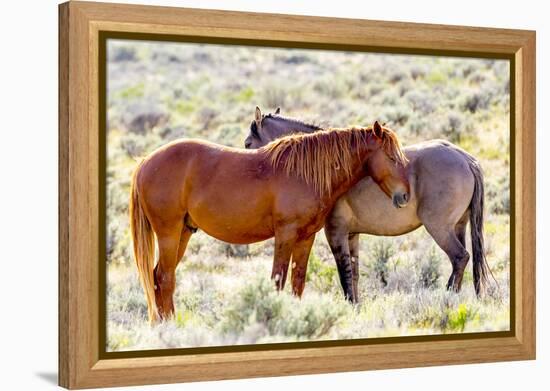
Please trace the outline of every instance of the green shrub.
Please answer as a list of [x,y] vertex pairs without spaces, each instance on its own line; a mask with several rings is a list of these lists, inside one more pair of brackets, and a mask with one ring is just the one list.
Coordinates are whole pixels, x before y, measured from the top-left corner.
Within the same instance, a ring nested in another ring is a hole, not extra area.
[[410,73],[411,77],[415,80],[420,79],[425,77],[426,73],[426,69],[424,66],[418,65],[412,65],[410,69]]
[[[285,316],[286,320],[280,323],[280,333],[289,336],[296,336],[298,340],[305,339],[317,339],[329,333],[333,327],[337,325],[340,320],[347,312],[349,305],[341,300],[335,300],[326,296],[322,296],[319,300],[300,302],[290,306],[290,314]],[[298,301],[295,297],[291,301]]]
[[448,140],[454,143],[460,143],[461,138],[465,131],[464,120],[463,116],[459,113],[455,111],[452,111],[447,114],[443,120],[439,125],[439,130],[442,135]]
[[278,327],[277,323],[280,321],[285,297],[277,292],[273,281],[262,278],[244,286],[237,295],[224,313],[224,317],[222,329],[225,333],[232,332],[242,332],[247,325],[251,323],[259,323],[264,324],[273,335]]
[[387,122],[389,126],[394,128],[404,126],[407,122],[411,116],[411,111],[405,106],[390,106],[392,105],[386,107],[383,111],[381,115],[382,122]]
[[421,259],[418,259],[419,265],[418,277],[420,286],[427,289],[438,287],[438,282],[441,275],[439,270],[440,264],[440,259],[437,254],[435,246],[431,246],[429,253],[426,255],[421,256]]
[[390,240],[380,239],[375,241],[372,247],[371,252],[371,256],[374,261],[369,264],[371,270],[374,274],[376,278],[382,285],[382,287],[386,287],[388,285],[389,273],[389,261],[394,255],[396,251],[393,244]]
[[129,263],[133,262],[133,254],[131,238],[128,223],[111,219],[108,223],[107,229],[106,248],[106,252],[108,263]]
[[115,96],[115,98],[124,100],[128,100],[141,98],[143,97],[145,92],[144,89],[145,88],[143,83],[137,83],[137,84],[129,86],[128,87],[124,89],[119,91]]
[[263,107],[286,107],[285,102],[286,104],[286,93],[284,89],[280,86],[275,84],[269,84],[264,86],[259,92],[260,96],[261,96],[261,100]]
[[491,101],[491,94],[487,91],[480,91],[476,90],[467,94],[462,100],[461,104],[462,110],[467,110],[471,113],[474,113],[480,110],[484,110],[488,108]]
[[119,151],[124,151],[126,154],[126,158],[130,158],[134,163],[147,155],[157,147],[163,144],[164,140],[159,137],[162,132],[157,133],[149,132],[145,135],[141,135],[128,132],[119,137]]
[[316,81],[313,88],[316,92],[332,99],[338,99],[344,96],[347,92],[348,88],[345,82],[342,78],[336,78],[332,76],[327,76]]
[[337,280],[337,269],[334,263],[330,264],[325,262],[316,255],[315,251],[312,250],[310,253],[306,275],[306,282],[311,284],[318,290],[322,292],[328,292],[336,285],[340,283]]
[[425,78],[428,84],[433,85],[441,84],[445,82],[447,78],[445,74],[442,71],[435,69],[428,74],[427,74]]
[[318,338],[328,333],[348,311],[348,305],[340,298],[335,299],[325,296],[312,299],[299,299],[284,292],[277,292],[273,281],[266,279],[258,279],[247,285],[229,302],[233,303],[223,312],[221,327],[222,332],[231,334],[242,333],[256,323],[261,325],[270,336],[291,336],[297,339],[312,338]]
[[448,313],[448,322],[447,324],[449,329],[453,331],[463,332],[465,328],[467,322],[472,316],[472,311],[469,310],[465,304],[460,304],[457,309]]
[[424,139],[429,139],[427,133],[431,132],[433,125],[423,117],[413,117],[407,123],[407,128],[412,135],[416,136],[420,136]]
[[388,77],[388,81],[392,84],[396,84],[400,82],[401,82],[407,78],[407,73],[404,71],[399,69],[395,69],[390,72],[390,73]]
[[494,176],[485,178],[485,195],[488,202],[488,208],[491,213],[500,214],[510,214],[510,199],[509,176],[507,175],[497,177]]
[[136,51],[135,47],[127,46],[119,46],[117,47],[112,47],[108,54],[108,60],[111,61],[116,62],[133,61],[137,61]]
[[432,113],[435,109],[435,103],[433,97],[429,93],[419,90],[415,89],[407,92],[404,96],[407,101],[415,112],[419,112],[425,115]]

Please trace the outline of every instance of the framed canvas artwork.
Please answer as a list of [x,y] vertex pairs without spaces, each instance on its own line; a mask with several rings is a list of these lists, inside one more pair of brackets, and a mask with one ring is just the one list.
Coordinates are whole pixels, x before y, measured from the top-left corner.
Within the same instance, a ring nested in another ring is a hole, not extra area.
[[83,388],[528,359],[535,358],[535,32],[527,31],[96,3],[70,2],[60,5],[60,289],[60,385],[69,388]]

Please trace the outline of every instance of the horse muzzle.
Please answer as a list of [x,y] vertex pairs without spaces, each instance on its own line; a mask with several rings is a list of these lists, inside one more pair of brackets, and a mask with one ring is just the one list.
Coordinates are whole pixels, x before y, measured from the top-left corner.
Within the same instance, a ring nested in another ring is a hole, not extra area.
[[409,201],[410,197],[408,193],[394,193],[392,197],[392,202],[394,207],[400,209],[398,208],[402,208],[406,207]]

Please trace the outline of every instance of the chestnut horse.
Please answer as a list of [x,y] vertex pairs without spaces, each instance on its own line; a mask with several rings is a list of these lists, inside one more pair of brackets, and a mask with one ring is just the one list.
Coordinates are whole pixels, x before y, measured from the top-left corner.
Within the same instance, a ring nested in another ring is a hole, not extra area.
[[[470,257],[465,245],[466,225],[470,221],[472,246],[474,287],[478,296],[486,284],[490,271],[485,257],[483,232],[484,208],[484,179],[479,162],[472,156],[455,145],[443,140],[432,140],[407,147],[403,150],[409,162],[403,170],[411,185],[411,199],[406,207],[396,210],[370,178],[363,179],[336,202],[334,209],[328,216],[324,227],[326,236],[336,261],[343,290],[347,298],[354,302],[358,301],[359,234],[394,236],[408,233],[423,225],[436,242],[448,256],[452,265],[452,272],[446,287],[455,291],[460,291],[464,271]],[[279,107],[274,114],[262,115],[259,109],[250,127],[250,133],[245,141],[245,148],[258,148],[280,137],[296,133],[312,133],[322,130],[317,126],[308,124],[298,120],[281,116]]]
[[[316,233],[323,227],[326,217],[339,197],[366,175],[370,175],[397,207],[405,206],[409,197],[409,184],[401,173],[406,161],[395,133],[376,122],[370,128],[332,129],[313,134],[287,136],[256,150],[231,148],[200,140],[179,140],[156,150],[141,162],[133,175],[129,208],[134,251],[141,282],[147,298],[149,318],[152,323],[160,319],[166,319],[174,314],[173,294],[175,289],[175,268],[183,256],[190,237],[197,228],[222,241],[238,244],[247,244],[275,237],[274,259],[271,276],[279,290],[284,287],[290,260],[292,257],[292,292],[301,297],[304,287],[308,258]],[[159,251],[159,260],[154,268],[155,235]]]

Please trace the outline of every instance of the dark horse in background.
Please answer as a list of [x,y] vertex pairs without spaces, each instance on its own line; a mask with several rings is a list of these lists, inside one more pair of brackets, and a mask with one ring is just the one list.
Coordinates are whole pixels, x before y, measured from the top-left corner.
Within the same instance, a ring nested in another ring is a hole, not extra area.
[[[292,290],[295,295],[301,296],[304,288],[308,258],[316,234],[322,227],[336,200],[364,177],[370,175],[397,207],[405,206],[409,197],[409,185],[402,173],[406,161],[395,133],[377,123],[368,128],[334,129],[303,135],[290,135],[257,150],[236,149],[200,140],[179,140],[156,150],[141,162],[134,173],[131,186],[130,219],[134,251],[141,282],[147,298],[149,318],[151,323],[174,315],[173,295],[175,288],[175,270],[184,253],[191,235],[199,228],[211,236],[229,243],[244,244],[275,238],[274,260],[271,276],[279,290],[284,287],[291,258],[292,262]],[[155,235],[158,243],[159,259],[154,267]],[[370,209],[368,199],[363,208]]]
[[[423,225],[436,242],[448,256],[452,265],[452,273],[447,284],[447,289],[460,290],[464,271],[470,257],[465,244],[466,224],[470,222],[472,247],[474,287],[478,296],[486,284],[490,271],[485,257],[483,232],[484,206],[484,182],[481,167],[475,158],[455,145],[443,140],[432,140],[407,147],[403,150],[409,162],[407,166],[400,168],[410,183],[410,200],[405,208],[396,209],[370,178],[363,179],[337,201],[334,208],[327,218],[325,228],[327,239],[336,260],[342,287],[347,298],[354,302],[358,301],[359,255],[359,233],[383,236],[394,236],[408,233]],[[278,138],[289,134],[300,133],[309,134],[322,130],[318,126],[307,124],[298,120],[281,116],[279,107],[274,114],[263,115],[257,107],[255,118],[250,127],[250,133],[245,141],[245,148],[258,148]]]

